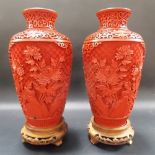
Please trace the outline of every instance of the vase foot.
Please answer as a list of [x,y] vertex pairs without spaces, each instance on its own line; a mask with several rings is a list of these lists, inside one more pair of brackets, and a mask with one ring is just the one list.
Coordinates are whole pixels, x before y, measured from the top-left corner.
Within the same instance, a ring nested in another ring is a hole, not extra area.
[[62,140],[65,135],[66,134],[68,129],[67,126],[67,125],[63,119],[56,127],[50,128],[39,128],[33,127],[27,124],[24,125],[21,131],[22,141],[24,143],[28,143],[34,145],[44,145],[53,144],[57,146],[60,146],[62,144]]
[[129,120],[128,119],[126,125],[116,128],[110,128],[104,127],[99,125],[94,122],[94,118],[92,118],[88,126],[88,133],[90,141],[93,144],[101,143],[111,145],[117,145],[128,144],[132,144],[132,140],[134,136],[134,131],[131,125]]

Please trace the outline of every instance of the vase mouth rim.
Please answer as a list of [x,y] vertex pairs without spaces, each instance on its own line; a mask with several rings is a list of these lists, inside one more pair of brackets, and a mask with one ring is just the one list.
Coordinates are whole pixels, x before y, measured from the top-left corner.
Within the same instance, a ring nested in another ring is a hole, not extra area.
[[56,11],[52,9],[45,8],[39,7],[34,7],[30,8],[27,8],[23,10],[23,14],[27,13],[28,12],[39,11],[43,12],[47,12],[51,13],[57,17],[58,15]]
[[97,11],[96,15],[99,15],[105,12],[114,11],[124,11],[130,13],[131,13],[131,9],[130,8],[120,7],[112,7],[108,8],[102,9],[98,11]]

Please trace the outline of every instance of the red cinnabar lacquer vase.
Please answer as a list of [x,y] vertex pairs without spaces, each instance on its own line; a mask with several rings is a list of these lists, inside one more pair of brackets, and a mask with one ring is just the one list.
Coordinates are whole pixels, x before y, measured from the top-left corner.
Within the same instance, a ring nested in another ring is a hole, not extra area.
[[126,8],[109,8],[97,12],[97,16],[99,20],[100,24],[98,31],[88,36],[84,42],[83,49],[83,56],[84,70],[86,85],[93,116],[88,126],[88,132],[90,140],[94,145],[99,142],[112,145],[119,145],[127,143],[131,145],[134,134],[134,131],[128,119],[129,116],[133,107],[141,77],[141,73],[142,69],[144,56],[145,52],[144,42],[141,36],[138,34],[129,30],[127,26],[128,19],[131,14],[131,10]]
[[9,49],[9,53],[12,71],[16,89],[22,108],[26,118],[26,122],[24,126],[21,131],[21,134],[24,142],[36,145],[44,145],[52,143],[52,144],[59,145],[62,143],[62,139],[67,131],[67,126],[62,116],[67,95],[70,79],[71,74],[72,54],[71,42],[66,36],[56,31],[55,26],[54,27],[57,14],[55,11],[49,9],[37,8],[32,8],[24,10],[23,14],[26,20],[27,24],[27,29],[13,36],[10,42]]

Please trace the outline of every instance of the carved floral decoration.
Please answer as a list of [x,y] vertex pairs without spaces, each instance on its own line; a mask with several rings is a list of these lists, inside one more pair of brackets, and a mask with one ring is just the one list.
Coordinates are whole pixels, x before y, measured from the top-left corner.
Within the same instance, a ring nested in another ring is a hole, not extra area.
[[[141,44],[131,44],[126,44],[116,48],[114,52],[110,52],[114,54],[110,57],[104,56],[105,47],[103,48],[99,48],[95,51],[88,51],[86,45],[83,49],[84,55],[83,54],[84,61],[84,68],[87,88],[92,109],[93,113],[97,116],[101,117],[105,116],[106,117],[127,117],[129,114],[133,106],[140,80],[144,54]],[[124,112],[119,113],[119,110]],[[104,52],[99,54],[98,52]],[[102,56],[103,53],[103,58]]]
[[[71,52],[70,48],[64,51],[65,55],[61,53],[61,51],[56,49],[51,56],[45,56],[46,50],[42,52],[42,49],[38,47],[33,45],[19,46],[16,45],[11,53],[11,58],[13,74],[15,80],[16,88],[19,98],[26,116],[33,119],[37,119],[45,117],[48,118],[54,118],[61,115],[63,111],[69,83],[71,67]],[[53,54],[56,50],[58,54]]]

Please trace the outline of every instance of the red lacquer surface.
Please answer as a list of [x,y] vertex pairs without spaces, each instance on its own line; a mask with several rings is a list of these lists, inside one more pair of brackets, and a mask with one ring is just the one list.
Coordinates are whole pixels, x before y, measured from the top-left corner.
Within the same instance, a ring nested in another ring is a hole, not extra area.
[[84,43],[83,48],[83,56],[84,70],[86,85],[87,90],[91,107],[94,117],[95,121],[97,124],[109,127],[117,127],[121,126],[125,124],[131,112],[136,96],[141,77],[141,73],[145,51],[144,43],[142,37],[138,34],[129,30],[127,27],[128,18],[132,12],[128,9],[124,8],[110,8],[112,9],[107,9],[97,12],[97,15],[100,22],[100,26],[97,32],[94,33],[87,37]]
[[27,123],[33,126],[38,127],[44,127],[42,128],[51,127],[57,125],[61,121],[62,113],[63,113],[68,90],[70,79],[71,72],[72,56],[71,43],[67,37],[57,32],[54,26],[57,15],[56,11],[46,9],[36,8],[31,8],[33,9],[28,9],[23,12],[27,22],[27,29],[24,31],[17,34],[12,37],[9,48],[9,53],[11,65],[13,76],[15,83],[16,90],[26,118]]

